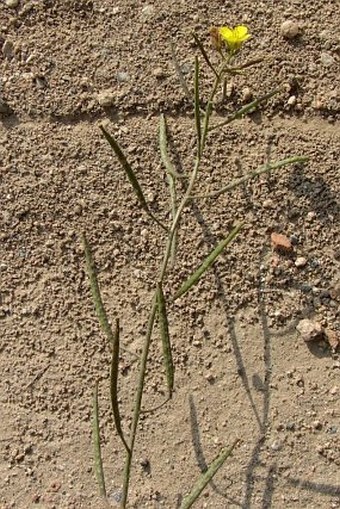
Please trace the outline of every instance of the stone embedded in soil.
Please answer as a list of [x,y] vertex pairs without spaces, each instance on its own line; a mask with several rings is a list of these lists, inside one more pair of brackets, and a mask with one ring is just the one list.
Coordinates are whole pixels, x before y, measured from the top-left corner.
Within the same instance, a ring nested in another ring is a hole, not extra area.
[[130,80],[130,76],[127,72],[123,71],[118,71],[116,75],[117,81],[120,83],[124,83],[129,81]]
[[340,281],[336,281],[332,286],[329,292],[331,298],[335,300],[340,300]]
[[14,55],[14,46],[12,41],[7,40],[3,43],[2,48],[2,54],[6,57],[4,58],[11,59]]
[[143,20],[147,20],[152,17],[155,11],[155,7],[153,5],[149,5],[149,4],[143,7],[141,12]]
[[333,66],[335,62],[335,58],[330,54],[325,52],[322,52],[320,58],[320,60],[323,66],[325,67],[329,67]]
[[317,340],[323,339],[324,335],[324,329],[320,323],[309,319],[303,319],[297,324],[296,328],[302,337],[302,339],[306,342],[319,341]]
[[262,204],[264,208],[272,208],[274,205],[274,201],[269,198],[270,199],[265,199]]
[[110,89],[109,89],[101,92],[96,95],[96,98],[100,106],[105,107],[109,107],[113,105],[115,96],[114,95],[113,91]]
[[280,234],[273,232],[271,235],[271,242],[274,249],[280,251],[280,250],[289,252],[293,250],[292,244],[288,237],[286,235]]
[[340,342],[340,333],[339,331],[335,331],[330,329],[326,329],[325,334],[327,340],[330,346],[332,351],[334,352],[339,348]]
[[296,22],[292,20],[287,20],[282,23],[280,28],[280,32],[283,37],[287,39],[293,39],[298,36],[300,32],[300,28],[297,22]]
[[161,67],[157,67],[153,70],[153,74],[157,79],[161,79],[165,77],[163,76],[165,76],[162,68]]
[[242,101],[246,103],[252,100],[253,96],[252,89],[251,91],[250,87],[244,87],[242,90],[241,94],[242,96]]

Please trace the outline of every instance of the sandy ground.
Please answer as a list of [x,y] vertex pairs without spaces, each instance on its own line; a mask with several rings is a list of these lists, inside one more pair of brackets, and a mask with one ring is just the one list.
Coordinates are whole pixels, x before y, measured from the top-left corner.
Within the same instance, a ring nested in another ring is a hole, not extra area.
[[[164,248],[165,236],[143,213],[98,127],[101,122],[118,138],[133,165],[153,211],[166,220],[170,203],[157,140],[160,111],[166,114],[171,135],[171,156],[180,172],[191,171],[195,135],[190,106],[178,82],[169,45],[171,39],[184,74],[190,84],[194,54],[198,54],[189,32],[195,30],[207,45],[210,25],[246,23],[253,36],[246,44],[243,57],[262,57],[267,59],[247,75],[236,78],[228,106],[219,108],[220,119],[246,103],[250,94],[263,95],[279,83],[285,90],[255,113],[217,132],[210,140],[196,190],[214,190],[264,163],[293,155],[309,155],[308,164],[290,166],[251,181],[217,200],[197,200],[184,212],[177,265],[169,275],[166,293],[179,286],[238,219],[247,223],[237,240],[193,291],[168,309],[176,370],[174,399],[157,411],[142,415],[135,456],[129,508],[175,508],[221,447],[241,439],[235,451],[196,504],[195,508],[327,509],[340,507],[339,390],[340,357],[322,340],[308,347],[295,330],[302,317],[316,320],[339,336],[340,270],[339,205],[340,101],[339,78],[340,43],[339,34],[340,15],[334,0],[316,1],[210,2],[50,0],[20,1],[3,0],[0,4],[0,291],[0,508],[74,509],[102,507],[94,474],[91,435],[92,392],[95,381],[99,379],[104,462],[110,506],[117,508],[123,469],[123,450],[113,428],[108,398],[109,349],[97,323],[90,294],[80,235],[85,230],[94,251],[103,296],[110,318],[121,317],[123,345],[138,357],[142,346],[154,281]],[[123,352],[120,364],[120,385],[123,422],[127,434],[131,420],[138,363],[134,355]],[[163,401],[166,391],[159,340],[152,341],[144,406],[151,409]],[[272,231],[286,235],[294,245],[292,253],[273,253],[270,238]],[[300,35],[289,41],[279,31],[285,19],[298,23]],[[207,91],[212,80],[206,68],[202,72],[203,91]]]

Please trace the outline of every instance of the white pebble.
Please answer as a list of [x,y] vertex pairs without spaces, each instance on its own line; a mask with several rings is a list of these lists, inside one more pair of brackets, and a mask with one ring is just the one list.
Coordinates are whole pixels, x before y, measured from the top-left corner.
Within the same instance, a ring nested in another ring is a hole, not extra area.
[[304,257],[297,257],[295,261],[295,265],[297,268],[301,268],[305,266],[307,263],[307,259]]
[[296,37],[300,33],[300,29],[298,23],[294,21],[290,20],[285,20],[282,24],[280,28],[280,32],[283,37],[288,39],[292,39]]
[[297,100],[296,96],[294,95],[293,95],[288,98],[287,103],[290,106],[294,106],[296,104]]
[[117,81],[120,82],[128,82],[130,79],[130,77],[128,73],[123,71],[118,71],[116,75]]
[[154,6],[152,5],[147,5],[143,7],[141,12],[142,16],[145,20],[149,18],[154,14],[155,10]]
[[18,6],[19,2],[19,0],[5,0],[5,2],[6,6],[14,8]]

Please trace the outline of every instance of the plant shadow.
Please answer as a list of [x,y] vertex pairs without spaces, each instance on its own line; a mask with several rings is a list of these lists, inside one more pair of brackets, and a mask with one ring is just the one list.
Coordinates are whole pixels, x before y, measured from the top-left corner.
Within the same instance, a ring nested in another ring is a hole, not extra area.
[[[269,328],[265,305],[266,290],[259,284],[257,290],[257,303],[263,339],[263,361],[264,373],[262,377],[256,373],[249,377],[237,334],[235,318],[229,316],[227,296],[218,272],[218,268],[214,267],[215,282],[219,297],[223,305],[233,352],[235,359],[238,373],[258,427],[258,435],[255,440],[250,459],[245,470],[245,488],[241,503],[228,497],[227,493],[213,483],[212,487],[215,492],[221,495],[231,503],[245,509],[251,509],[256,477],[255,472],[258,467],[263,466],[260,457],[265,440],[265,434],[270,424],[270,416],[269,416],[271,397],[272,367],[272,339],[282,337],[295,329],[295,323],[280,331],[274,331]],[[200,440],[196,409],[192,399],[189,398],[192,435],[192,439],[198,465],[203,473],[207,467]],[[273,507],[272,502],[275,489],[275,482],[278,476],[276,464],[274,463],[268,468],[263,490],[261,508],[268,509]],[[339,490],[336,486],[315,484],[296,479],[290,479],[289,484],[298,486],[302,489],[308,489],[332,496],[338,496]],[[203,226],[203,234],[206,241],[211,244],[212,236],[197,207],[193,208],[198,221]],[[330,355],[330,351],[315,343],[308,345],[312,354],[320,358]],[[252,388],[262,394],[262,401],[259,408],[253,397]],[[258,272],[262,270],[266,254],[265,248],[259,258]],[[259,276],[257,281],[262,281]]]
[[312,179],[305,175],[303,166],[296,166],[291,174],[288,186],[290,191],[298,198],[308,200],[310,208],[316,215],[318,220],[327,225],[331,219],[332,222],[339,222],[340,218],[340,206],[338,194],[334,191],[332,189],[321,176],[317,176],[313,179]]
[[[264,373],[262,377],[256,373],[250,377],[245,363],[237,334],[235,317],[230,317],[227,296],[218,269],[215,265],[212,269],[214,273],[216,289],[224,311],[233,353],[236,363],[238,373],[258,427],[258,434],[255,439],[251,455],[245,470],[245,487],[241,501],[237,501],[227,496],[228,487],[224,489],[216,485],[215,481],[210,481],[211,488],[228,502],[243,509],[251,509],[256,477],[255,473],[257,468],[263,466],[261,462],[261,453],[266,440],[265,434],[270,424],[270,414],[272,371],[272,340],[295,330],[296,323],[281,331],[274,331],[269,328],[265,305],[265,290],[259,282],[257,291],[257,303],[258,313],[263,339],[263,363]],[[305,176],[302,165],[296,165],[291,180],[292,191],[299,197],[307,197],[319,218],[325,222],[329,220],[315,202],[315,198],[319,194],[321,189],[323,199],[328,201],[330,212],[334,214],[334,218],[339,218],[339,206],[337,197],[325,182],[319,178],[312,181]],[[189,396],[190,417],[192,441],[197,463],[203,474],[208,468],[202,446],[196,408],[192,396]],[[264,482],[261,504],[261,509],[273,509],[273,498],[279,474],[276,462],[268,467]],[[340,490],[337,486],[321,484],[288,477],[287,483],[312,492],[316,492],[334,497],[339,495]],[[199,207],[193,201],[192,206],[193,215],[202,229],[203,242],[210,247],[216,245],[217,240],[206,221]],[[312,354],[320,358],[331,355],[331,352],[314,343],[307,346]],[[180,158],[171,139],[172,147],[172,153],[176,159],[176,167],[182,170]],[[266,247],[259,256],[258,271],[260,276],[265,259]],[[253,397],[252,388],[263,395],[261,404],[257,405]],[[271,158],[271,148],[269,145],[267,153],[267,163]],[[310,309],[302,311],[305,316],[310,315]],[[183,496],[179,495],[177,508],[179,507]],[[261,121],[260,115],[256,120]],[[258,282],[263,278],[257,277]],[[243,192],[247,192],[246,185]],[[240,173],[243,168],[239,167]]]

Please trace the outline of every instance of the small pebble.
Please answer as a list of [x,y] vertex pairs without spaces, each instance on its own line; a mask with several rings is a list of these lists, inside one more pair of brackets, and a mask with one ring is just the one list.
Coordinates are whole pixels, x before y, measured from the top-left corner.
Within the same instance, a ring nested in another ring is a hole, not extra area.
[[109,89],[101,92],[96,95],[96,98],[100,106],[105,107],[110,107],[114,103],[114,99],[115,97],[113,91],[110,89]]
[[186,63],[184,63],[181,67],[181,69],[182,73],[186,75],[191,73],[192,71],[192,64],[188,62]]
[[5,58],[9,59],[13,57],[14,55],[14,46],[12,42],[8,40],[6,40],[3,44],[2,48],[2,52],[5,57]]
[[19,0],[5,0],[5,5],[8,7],[14,8],[18,6],[19,4]]
[[253,94],[250,88],[249,87],[245,87],[244,89],[243,87],[241,94],[242,94],[242,98],[243,102],[249,102],[253,98]]
[[152,5],[145,5],[142,9],[141,13],[144,20],[146,20],[152,16],[153,15],[155,11],[155,7]]
[[122,495],[122,490],[118,489],[109,494],[109,498],[111,499],[118,504],[119,503],[121,502],[123,494]]
[[215,378],[213,374],[212,373],[208,373],[205,377],[206,380],[211,384],[213,384],[215,382]]
[[335,426],[331,426],[325,431],[328,433],[332,434],[336,434],[338,432],[338,428]]
[[280,32],[283,37],[287,39],[293,39],[300,34],[300,30],[299,26],[297,22],[290,20],[288,20],[283,22],[280,28]]
[[156,67],[153,71],[153,75],[158,79],[160,79],[164,78],[164,73],[162,68],[160,67]]
[[[315,97],[312,103],[313,108],[317,110],[323,110],[321,109],[325,108],[325,104],[323,99],[319,97]],[[307,218],[306,219],[307,221]]]
[[142,460],[141,458],[140,464],[144,470],[149,470],[150,468],[150,463],[148,459],[147,458],[143,458]]
[[303,319],[297,324],[296,328],[301,335],[303,340],[306,342],[316,341],[322,339],[324,332],[322,325],[318,322],[307,319]]
[[320,58],[321,62],[324,67],[330,67],[334,65],[335,63],[335,59],[332,55],[328,54],[330,53],[322,52]]
[[233,83],[227,83],[226,90],[226,97],[230,98],[230,96],[231,98],[234,92],[235,88],[235,87]]
[[295,234],[293,234],[290,236],[290,240],[291,242],[294,246],[297,245],[298,245],[299,241],[299,237]]
[[117,81],[122,83],[127,82],[130,80],[130,75],[126,72],[122,71],[118,71],[116,75]]
[[331,391],[329,391],[331,395],[336,395],[338,392],[338,388],[337,386],[333,386],[330,390]]
[[264,200],[263,203],[263,207],[266,208],[272,208],[274,204],[273,202],[274,201],[269,198],[269,199]]
[[339,299],[340,301],[340,282],[335,282],[329,292],[330,293],[330,297],[335,300]]
[[292,244],[288,237],[286,235],[280,234],[273,232],[271,235],[271,240],[273,248],[276,250],[291,251],[292,249]]
[[280,451],[278,450],[282,449],[282,443],[278,440],[276,440],[272,443],[271,448],[274,451]]
[[332,40],[332,32],[328,31],[330,30],[325,29],[319,33],[319,37],[320,39],[325,41]]
[[287,104],[290,106],[295,106],[297,102],[297,99],[295,95],[291,95],[287,101]]
[[300,268],[305,267],[307,263],[307,259],[304,257],[300,257],[296,258],[295,262],[295,266],[298,268]]

